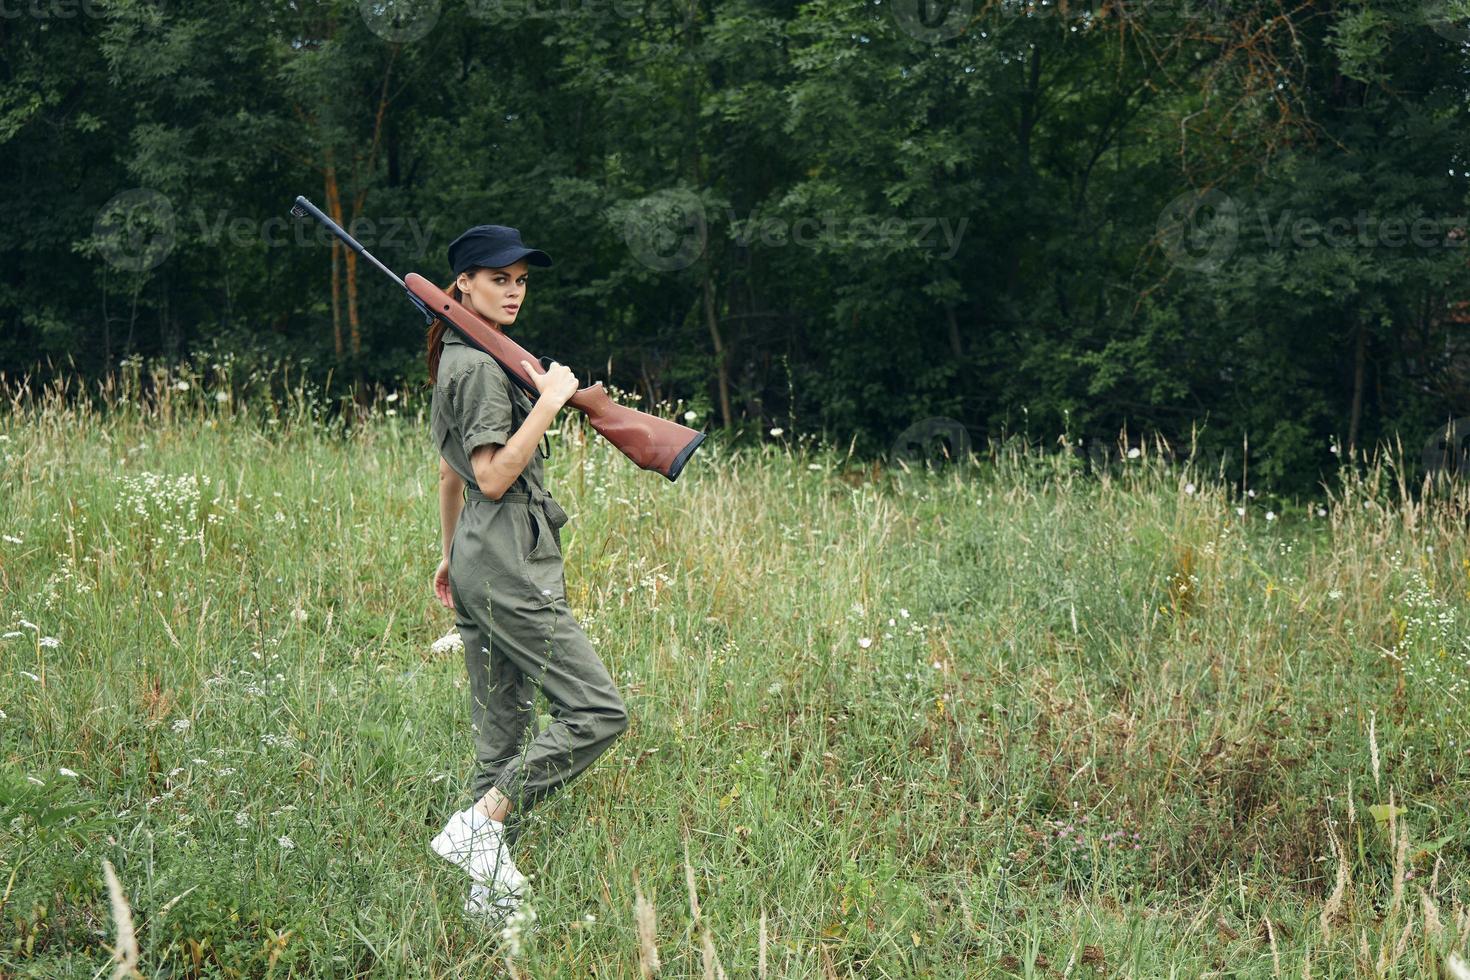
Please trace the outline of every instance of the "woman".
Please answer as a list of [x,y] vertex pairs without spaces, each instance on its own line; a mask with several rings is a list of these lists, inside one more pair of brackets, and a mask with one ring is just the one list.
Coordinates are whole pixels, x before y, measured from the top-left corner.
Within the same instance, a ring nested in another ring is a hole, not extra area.
[[[432,580],[439,602],[454,611],[468,669],[477,766],[471,807],[454,814],[431,847],[469,873],[473,880],[466,911],[502,914],[517,907],[527,884],[509,855],[526,810],[576,777],[628,727],[628,713],[611,677],[567,605],[559,530],[567,516],[544,488],[542,438],[564,404],[578,389],[578,380],[567,367],[553,361],[544,373],[522,360],[540,395],[533,404],[493,357],[473,345],[454,327],[436,319],[428,335],[429,376],[433,384],[431,431],[441,457],[439,494],[444,556]],[[547,253],[524,246],[516,228],[483,224],[469,229],[448,247],[455,280],[445,291],[498,330],[513,325],[528,288],[528,265],[551,266]],[[536,731],[531,696],[537,687],[548,697],[552,721],[544,731]]]

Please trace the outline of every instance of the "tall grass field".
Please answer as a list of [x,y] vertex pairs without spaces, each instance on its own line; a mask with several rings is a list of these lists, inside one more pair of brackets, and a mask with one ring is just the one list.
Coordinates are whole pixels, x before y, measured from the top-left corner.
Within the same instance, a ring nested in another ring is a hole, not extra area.
[[1470,493],[1461,484],[1412,485],[1390,455],[1355,461],[1315,499],[1283,499],[1230,473],[1198,471],[1152,444],[1097,469],[1076,453],[1004,443],[935,471],[861,461],[846,448],[785,432],[743,445],[713,432],[675,483],[635,465],[567,409],[552,437],[547,483],[572,516],[563,533],[569,603],[618,683],[632,716],[629,729],[580,779],[533,810],[515,859],[531,880],[530,913],[497,930],[465,917],[466,876],[429,850],[429,840],[470,797],[473,754],[465,663],[429,582],[442,552],[426,389],[386,392],[338,407],[312,386],[211,365],[145,368],[135,362],[97,390],[3,382],[0,424],[0,977],[103,977],[1463,977],[1470,926]]

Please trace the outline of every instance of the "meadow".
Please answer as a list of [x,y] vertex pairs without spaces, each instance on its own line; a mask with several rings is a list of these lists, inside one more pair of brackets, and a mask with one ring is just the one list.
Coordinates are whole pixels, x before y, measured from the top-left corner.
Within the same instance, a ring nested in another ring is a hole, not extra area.
[[467,806],[473,759],[464,663],[429,584],[441,550],[426,390],[385,392],[342,409],[310,386],[216,364],[128,367],[96,391],[0,384],[0,977],[14,977],[1321,977],[1458,976],[1470,923],[1467,690],[1470,673],[1470,493],[1462,484],[1411,486],[1390,454],[1352,465],[1315,499],[1282,499],[1231,474],[1198,471],[1154,443],[1096,472],[1077,454],[1010,441],[933,472],[858,460],[847,447],[785,432],[741,445],[712,433],[675,484],[638,468],[567,411],[553,437],[547,480],[572,517],[563,532],[569,602],[624,692],[631,728],[572,788],[536,808],[515,857],[532,879],[534,920],[495,934],[464,918],[465,876],[427,848],[451,811]]

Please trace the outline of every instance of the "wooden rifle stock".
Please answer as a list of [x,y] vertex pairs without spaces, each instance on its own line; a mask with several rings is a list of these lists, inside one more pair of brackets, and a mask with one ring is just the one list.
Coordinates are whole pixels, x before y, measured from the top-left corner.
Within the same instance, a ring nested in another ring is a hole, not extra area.
[[[576,392],[565,404],[584,412],[593,428],[640,467],[660,473],[672,482],[707,435],[682,424],[614,403],[604,389],[600,381]],[[478,314],[456,301],[436,285],[418,274],[409,272],[403,279],[405,287],[432,313],[460,330],[470,342],[500,363],[515,381],[533,400],[539,396],[539,390],[520,364],[521,359],[540,364],[543,371],[549,368],[552,359],[532,355],[501,331],[489,327]]]

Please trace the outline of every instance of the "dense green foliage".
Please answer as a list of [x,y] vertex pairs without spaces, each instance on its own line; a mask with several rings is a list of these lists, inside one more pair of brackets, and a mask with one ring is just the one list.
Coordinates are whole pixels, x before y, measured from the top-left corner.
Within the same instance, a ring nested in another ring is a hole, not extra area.
[[536,276],[516,334],[527,346],[656,401],[681,397],[709,420],[856,437],[858,452],[887,448],[911,423],[940,416],[960,420],[976,443],[1005,432],[1089,440],[1155,431],[1181,445],[1196,426],[1205,449],[1249,453],[1248,471],[1285,487],[1308,488],[1348,450],[1399,437],[1414,457],[1438,424],[1470,412],[1470,356],[1466,342],[1466,24],[1459,0],[1025,2],[964,0],[935,20],[918,0],[737,0],[718,4],[561,0],[260,0],[246,4],[113,0],[15,0],[0,21],[0,372],[101,376],[129,354],[177,359],[213,344],[242,356],[310,355],[315,378],[337,385],[422,379],[422,325],[386,279],[359,264],[353,286],[343,265],[334,312],[332,254],[316,228],[288,225],[285,210],[298,192],[338,211],[393,268],[446,279],[445,244],[471,223],[510,223],[557,261]]

